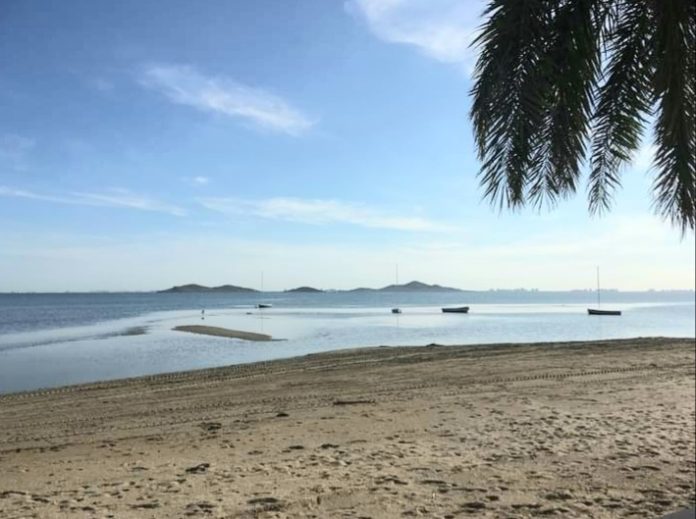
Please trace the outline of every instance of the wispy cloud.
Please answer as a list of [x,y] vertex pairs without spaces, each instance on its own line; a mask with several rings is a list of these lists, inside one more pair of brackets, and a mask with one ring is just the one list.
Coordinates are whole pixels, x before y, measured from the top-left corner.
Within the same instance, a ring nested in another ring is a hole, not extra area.
[[187,177],[183,179],[183,181],[194,186],[200,187],[210,185],[210,177],[205,177],[200,175],[193,177]]
[[63,204],[89,206],[122,208],[165,213],[177,216],[183,216],[187,213],[183,208],[163,202],[157,200],[144,195],[136,194],[124,189],[113,189],[102,193],[86,192],[72,192],[61,194],[47,194],[26,190],[0,186],[0,197],[6,197],[19,198]]
[[476,33],[480,21],[479,17],[484,7],[481,1],[441,0],[349,0],[345,3],[347,11],[362,18],[374,35],[383,40],[392,43],[408,45],[416,48],[429,57],[445,63],[458,64],[470,69],[473,61],[473,53],[470,45]]
[[202,198],[198,201],[208,209],[228,214],[243,215],[249,215],[264,218],[319,225],[335,223],[351,224],[369,228],[375,228],[405,231],[417,231],[436,232],[450,230],[452,228],[421,217],[388,214],[362,205],[348,203],[335,200],[307,199],[280,197],[257,200],[246,200],[234,198]]
[[[447,235],[413,235],[402,241],[355,242],[338,235],[310,244],[290,237],[270,239],[257,232],[252,240],[233,233],[180,228],[167,232],[136,231],[118,236],[88,235],[24,226],[0,225],[0,272],[13,272],[12,276],[0,276],[0,291],[22,290],[153,290],[187,282],[215,285],[230,283],[256,287],[260,269],[264,269],[266,289],[281,289],[304,285],[327,288],[380,287],[393,280],[394,264],[398,260],[401,279],[474,289],[526,287],[557,290],[595,287],[595,265],[601,264],[605,286],[625,290],[641,290],[651,288],[694,288],[694,237],[683,240],[658,218],[626,215],[595,223],[577,232],[559,231],[526,232],[505,244],[491,245],[484,239],[451,240]],[[488,235],[496,231],[488,221],[477,222]]]
[[315,123],[314,121],[280,97],[265,90],[248,86],[227,77],[204,76],[191,66],[155,65],[145,69],[140,78],[141,84],[159,92],[175,103],[190,106],[202,111],[213,112],[245,121],[263,129],[293,136],[298,136],[308,131]]

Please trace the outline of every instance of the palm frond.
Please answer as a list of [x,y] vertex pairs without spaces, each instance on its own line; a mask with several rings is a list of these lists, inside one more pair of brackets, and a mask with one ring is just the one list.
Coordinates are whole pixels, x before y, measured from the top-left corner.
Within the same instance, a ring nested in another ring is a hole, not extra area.
[[611,206],[614,190],[620,185],[620,167],[629,162],[640,145],[646,115],[650,110],[652,100],[650,78],[652,77],[650,47],[650,37],[653,20],[648,3],[643,0],[627,0],[620,11],[616,13],[614,22],[606,34],[607,76],[599,91],[597,105],[594,115],[594,131],[588,193],[590,212],[603,212]]
[[692,0],[491,0],[481,32],[474,44],[479,48],[471,113],[478,155],[482,165],[479,174],[485,198],[495,205],[516,208],[530,202],[537,206],[555,202],[576,192],[589,144],[590,168],[588,191],[590,213],[608,210],[620,181],[621,167],[629,162],[640,144],[647,118],[656,111],[657,174],[654,185],[656,210],[684,230],[694,227],[696,192],[694,114],[695,5]]
[[545,133],[539,158],[530,174],[529,199],[539,207],[546,200],[553,204],[558,198],[567,196],[575,192],[580,173],[580,167],[586,153],[586,143],[593,104],[594,86],[600,71],[600,40],[598,36],[607,14],[602,3],[594,0],[577,0],[560,3],[553,14],[550,32],[552,39],[546,58],[551,85],[546,109],[548,114],[544,126]]
[[549,11],[553,0],[533,0],[522,2],[497,0],[492,2],[487,12],[489,18],[475,43],[481,49],[475,71],[477,80],[472,92],[474,100],[471,111],[479,157],[482,162],[480,177],[485,189],[485,197],[501,206],[515,207],[524,204],[528,170],[540,140],[545,108],[544,95],[548,88],[546,76],[542,71],[542,60],[547,42]]
[[655,64],[654,82],[653,86],[658,115],[655,126],[656,151],[655,164],[658,171],[654,182],[655,206],[659,214],[670,220],[684,232],[689,228],[694,230],[696,217],[695,207],[696,177],[695,165],[696,155],[694,128],[694,93],[695,14],[696,8],[693,2],[674,0],[653,1],[656,30],[653,49]]

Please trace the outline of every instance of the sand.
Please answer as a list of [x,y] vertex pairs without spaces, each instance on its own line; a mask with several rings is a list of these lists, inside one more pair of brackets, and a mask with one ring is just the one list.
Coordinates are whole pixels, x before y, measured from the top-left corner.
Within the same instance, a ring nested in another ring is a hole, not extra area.
[[196,518],[351,518],[452,517],[511,518],[543,517],[652,518],[694,504],[694,386],[695,340],[638,339],[606,342],[479,347],[378,348],[329,353],[279,361],[0,396],[0,517]]
[[200,325],[183,325],[172,328],[173,330],[206,335],[229,338],[240,339],[251,341],[270,341],[274,339],[269,335],[235,330],[219,327]]

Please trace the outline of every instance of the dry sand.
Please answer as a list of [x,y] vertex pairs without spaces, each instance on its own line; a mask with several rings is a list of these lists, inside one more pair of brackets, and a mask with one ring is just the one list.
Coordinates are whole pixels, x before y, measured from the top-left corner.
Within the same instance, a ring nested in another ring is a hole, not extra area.
[[541,517],[650,518],[694,504],[694,340],[639,339],[607,342],[485,347],[380,348],[330,353],[280,361],[79,386],[0,397],[0,517],[224,518],[267,517],[292,518],[344,518],[457,517],[510,518]]

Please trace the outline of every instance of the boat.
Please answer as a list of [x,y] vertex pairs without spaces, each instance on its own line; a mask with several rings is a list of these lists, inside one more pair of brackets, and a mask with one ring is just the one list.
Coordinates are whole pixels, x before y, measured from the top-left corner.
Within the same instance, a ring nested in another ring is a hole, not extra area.
[[[395,278],[396,286],[398,286],[399,279],[398,266],[398,262],[395,267]],[[401,314],[402,310],[398,307],[395,307],[391,309],[391,313],[394,314]]]
[[[264,303],[259,303],[254,306],[258,309],[267,309],[272,308],[272,304]],[[261,287],[260,292],[263,293],[264,289],[264,274],[262,270],[261,275]]]
[[588,315],[611,316],[621,316],[622,312],[619,310],[601,310],[601,297],[600,282],[599,267],[598,265],[596,270],[597,286],[597,308],[587,308]]
[[622,312],[617,310],[606,310],[594,309],[588,308],[587,310],[589,315],[608,315],[619,316],[623,313]]
[[451,307],[443,308],[441,309],[443,313],[468,313],[470,308],[469,306],[464,306],[460,307]]

